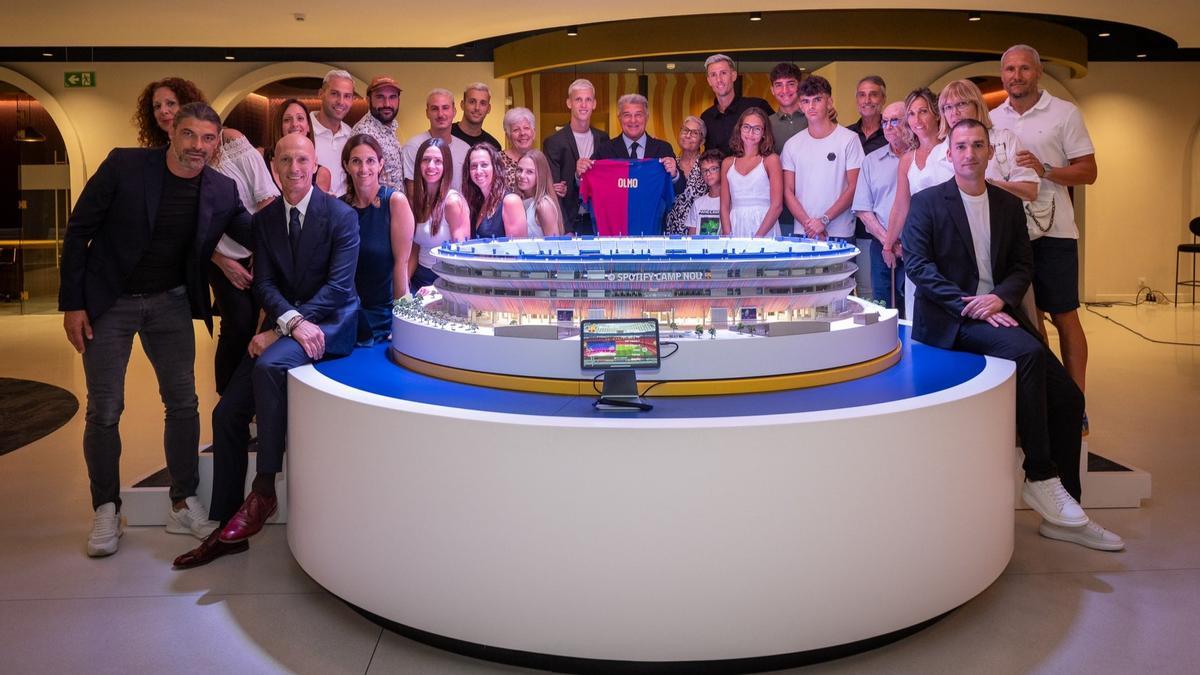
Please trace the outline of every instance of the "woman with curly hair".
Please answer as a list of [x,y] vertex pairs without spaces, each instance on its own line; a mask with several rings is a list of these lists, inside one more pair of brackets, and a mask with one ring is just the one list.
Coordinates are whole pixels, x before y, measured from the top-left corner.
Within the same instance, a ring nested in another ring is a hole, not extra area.
[[468,154],[462,181],[467,202],[470,209],[473,238],[496,238],[500,237],[523,238],[527,237],[527,226],[525,210],[521,197],[514,192],[516,186],[510,186],[501,167],[500,152],[490,143],[482,142],[475,145]]
[[206,102],[205,96],[195,84],[188,80],[177,77],[168,77],[150,83],[141,91],[133,119],[133,123],[138,129],[139,144],[143,147],[159,147],[168,145],[169,137],[175,116],[179,109],[186,104],[198,101]]

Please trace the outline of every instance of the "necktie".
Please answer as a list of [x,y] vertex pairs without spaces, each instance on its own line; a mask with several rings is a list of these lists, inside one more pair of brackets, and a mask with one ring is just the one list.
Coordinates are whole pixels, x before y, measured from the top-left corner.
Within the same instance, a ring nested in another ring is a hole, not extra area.
[[638,142],[635,141],[631,143],[630,150],[630,159],[638,159],[638,155],[637,153],[639,146]]
[[300,213],[298,208],[292,207],[290,210],[288,228],[288,237],[292,254],[293,264],[295,264],[297,257],[301,232]]

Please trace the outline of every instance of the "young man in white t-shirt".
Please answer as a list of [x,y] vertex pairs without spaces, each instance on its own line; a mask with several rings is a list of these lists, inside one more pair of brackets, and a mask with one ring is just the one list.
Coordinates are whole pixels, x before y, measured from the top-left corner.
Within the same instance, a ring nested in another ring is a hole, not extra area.
[[831,86],[825,78],[814,75],[800,83],[800,103],[809,127],[792,137],[784,146],[781,157],[784,174],[784,198],[787,208],[795,217],[797,227],[802,225],[805,236],[813,238],[853,238],[855,226],[850,209],[863,157],[861,142],[855,133],[836,124],[829,116],[832,95]]
[[708,192],[694,200],[689,209],[685,223],[690,235],[729,235],[727,231],[722,230],[720,219],[720,197],[722,177],[721,173],[722,157],[721,153],[714,149],[703,153],[698,161]]

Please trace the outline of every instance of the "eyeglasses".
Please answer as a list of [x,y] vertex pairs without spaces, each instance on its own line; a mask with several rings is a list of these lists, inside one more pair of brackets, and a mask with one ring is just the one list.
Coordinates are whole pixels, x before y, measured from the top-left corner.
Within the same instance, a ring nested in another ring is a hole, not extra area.
[[680,136],[687,136],[700,137],[702,132],[698,129],[694,129],[686,127],[682,127],[680,131]]
[[747,133],[752,134],[762,134],[764,131],[764,127],[756,125],[743,124],[741,129]]
[[896,127],[900,126],[902,122],[902,118],[883,118],[881,122],[881,127],[885,128],[888,127]]
[[940,107],[943,114],[947,114],[951,112],[960,112],[965,110],[969,106],[975,106],[974,102],[964,100],[953,103],[949,103]]
[[701,169],[702,174],[719,173],[720,171],[720,165],[711,165]]

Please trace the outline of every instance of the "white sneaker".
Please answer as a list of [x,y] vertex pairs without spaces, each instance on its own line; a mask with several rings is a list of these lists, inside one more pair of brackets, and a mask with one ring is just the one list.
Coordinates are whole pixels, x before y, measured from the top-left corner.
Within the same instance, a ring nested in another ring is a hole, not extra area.
[[1085,526],[1068,528],[1055,525],[1049,522],[1043,521],[1039,527],[1039,533],[1047,538],[1078,544],[1085,547],[1103,551],[1121,551],[1125,546],[1121,536],[1105,529],[1093,521],[1089,521]]
[[108,502],[97,508],[94,515],[93,526],[87,545],[87,554],[91,557],[100,557],[112,555],[118,550],[119,539],[123,533],[123,524],[114,502]]
[[1058,477],[1040,481],[1025,481],[1022,495],[1023,501],[1046,520],[1061,527],[1079,527],[1087,524],[1090,520],[1076,500],[1068,493]]
[[210,520],[206,509],[197,497],[191,496],[185,499],[186,508],[177,510],[172,506],[169,510],[165,529],[168,533],[177,534],[188,534],[202,540],[208,537],[219,525],[216,521]]

